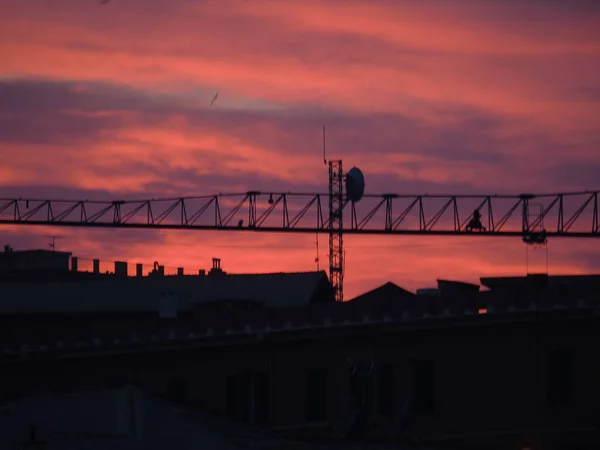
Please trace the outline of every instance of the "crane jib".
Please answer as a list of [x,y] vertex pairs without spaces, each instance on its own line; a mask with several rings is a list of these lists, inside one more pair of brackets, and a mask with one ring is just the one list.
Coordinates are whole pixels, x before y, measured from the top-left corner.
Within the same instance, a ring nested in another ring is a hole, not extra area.
[[[396,194],[364,195],[360,204],[345,197],[336,211],[345,218],[341,230],[345,234],[381,235],[475,236],[521,237],[525,242],[534,244],[550,237],[566,237],[589,238],[600,236],[598,205],[598,190],[558,194],[527,195],[402,195]],[[57,226],[239,231],[255,231],[277,233],[329,233],[334,225],[330,223],[330,194],[286,193],[251,191],[246,193],[143,200],[85,200],[0,198],[0,224],[23,225],[48,225]]]

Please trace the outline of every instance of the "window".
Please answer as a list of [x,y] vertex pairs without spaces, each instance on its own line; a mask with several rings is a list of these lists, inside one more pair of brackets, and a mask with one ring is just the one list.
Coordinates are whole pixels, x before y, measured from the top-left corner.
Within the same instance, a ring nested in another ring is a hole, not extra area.
[[269,375],[265,372],[256,375],[254,379],[254,419],[256,424],[265,424],[269,423],[270,409]]
[[392,364],[383,364],[377,367],[377,397],[378,413],[383,416],[388,418],[392,418],[394,413],[394,369]]
[[179,378],[175,378],[170,381],[168,387],[168,398],[173,401],[182,403],[188,401],[189,387],[189,381],[185,379]]
[[310,422],[325,422],[327,419],[327,391],[328,375],[326,370],[322,369],[317,369],[315,370],[310,370],[307,374],[307,385],[306,400],[307,420]]
[[355,370],[354,366],[350,366],[348,370],[348,375],[349,397],[350,403],[349,408],[355,409],[360,402],[361,397],[359,381],[359,377],[355,375]]
[[256,374],[247,373],[231,375],[227,377],[226,384],[226,413],[229,418],[243,422],[257,424],[267,424],[270,418],[270,393],[269,378],[268,373],[264,372]]
[[435,368],[433,360],[419,360],[414,361],[413,370],[413,409],[415,413],[433,413],[435,404]]
[[226,382],[226,413],[228,418],[242,422],[248,422],[250,415],[250,388],[249,377],[245,374],[235,374],[227,377]]
[[550,405],[555,406],[563,405],[569,402],[572,392],[572,388],[573,354],[571,349],[559,349],[549,353],[548,357],[547,380],[547,400]]

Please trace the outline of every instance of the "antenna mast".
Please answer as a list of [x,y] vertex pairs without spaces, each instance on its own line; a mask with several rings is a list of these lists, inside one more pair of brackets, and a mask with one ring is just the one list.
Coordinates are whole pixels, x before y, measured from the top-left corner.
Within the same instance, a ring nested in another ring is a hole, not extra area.
[[50,244],[49,242],[49,247],[51,248],[53,252],[56,251],[56,239],[62,237],[60,236],[51,235],[47,235],[45,236],[49,238],[52,240]]
[[318,233],[316,233],[316,256],[315,260],[317,268],[317,271],[320,271],[319,245]]
[[322,148],[323,146],[323,160],[325,165],[327,165],[326,154],[326,148],[325,129],[325,125],[323,125],[323,134],[322,132],[323,143]]

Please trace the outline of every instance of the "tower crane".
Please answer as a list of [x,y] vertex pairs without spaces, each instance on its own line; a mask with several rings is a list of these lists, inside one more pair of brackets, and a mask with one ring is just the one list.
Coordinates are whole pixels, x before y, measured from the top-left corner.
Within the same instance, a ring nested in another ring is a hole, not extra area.
[[[362,172],[356,167],[344,174],[341,160],[329,160],[329,193],[299,193],[267,191],[254,191],[187,197],[134,200],[80,200],[21,198],[0,198],[0,225],[82,227],[235,231],[278,233],[329,233],[329,272],[337,301],[343,301],[343,235],[475,236],[520,237],[526,245],[544,245],[548,238],[600,238],[598,203],[600,190],[546,194],[492,195],[436,195],[364,194],[365,184]],[[540,213],[531,216],[532,202],[544,202]],[[323,215],[323,201],[328,201],[328,216]],[[544,228],[551,216],[555,219],[553,227]]]

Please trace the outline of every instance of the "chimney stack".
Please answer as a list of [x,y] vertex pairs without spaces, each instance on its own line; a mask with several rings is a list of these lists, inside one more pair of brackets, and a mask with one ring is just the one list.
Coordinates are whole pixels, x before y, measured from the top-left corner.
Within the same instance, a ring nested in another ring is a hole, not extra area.
[[137,264],[136,265],[136,276],[138,277],[142,277],[143,275],[143,264],[139,263]]
[[128,266],[127,262],[119,261],[115,261],[114,266],[115,275],[120,276],[124,276],[125,278],[128,274]]
[[93,262],[93,273],[95,274],[99,274],[100,272],[100,260],[98,259],[94,259]]
[[209,273],[211,275],[217,275],[225,274],[225,273],[221,268],[221,259],[219,258],[212,258],[213,264],[212,268]]
[[78,258],[76,257],[72,257],[71,260],[71,271],[74,272],[78,272]]
[[150,273],[151,276],[164,276],[164,266],[160,265],[159,264],[156,260],[153,265],[153,269]]
[[183,267],[179,267],[178,269],[177,267],[177,275],[179,276],[183,276],[184,274],[184,269]]

